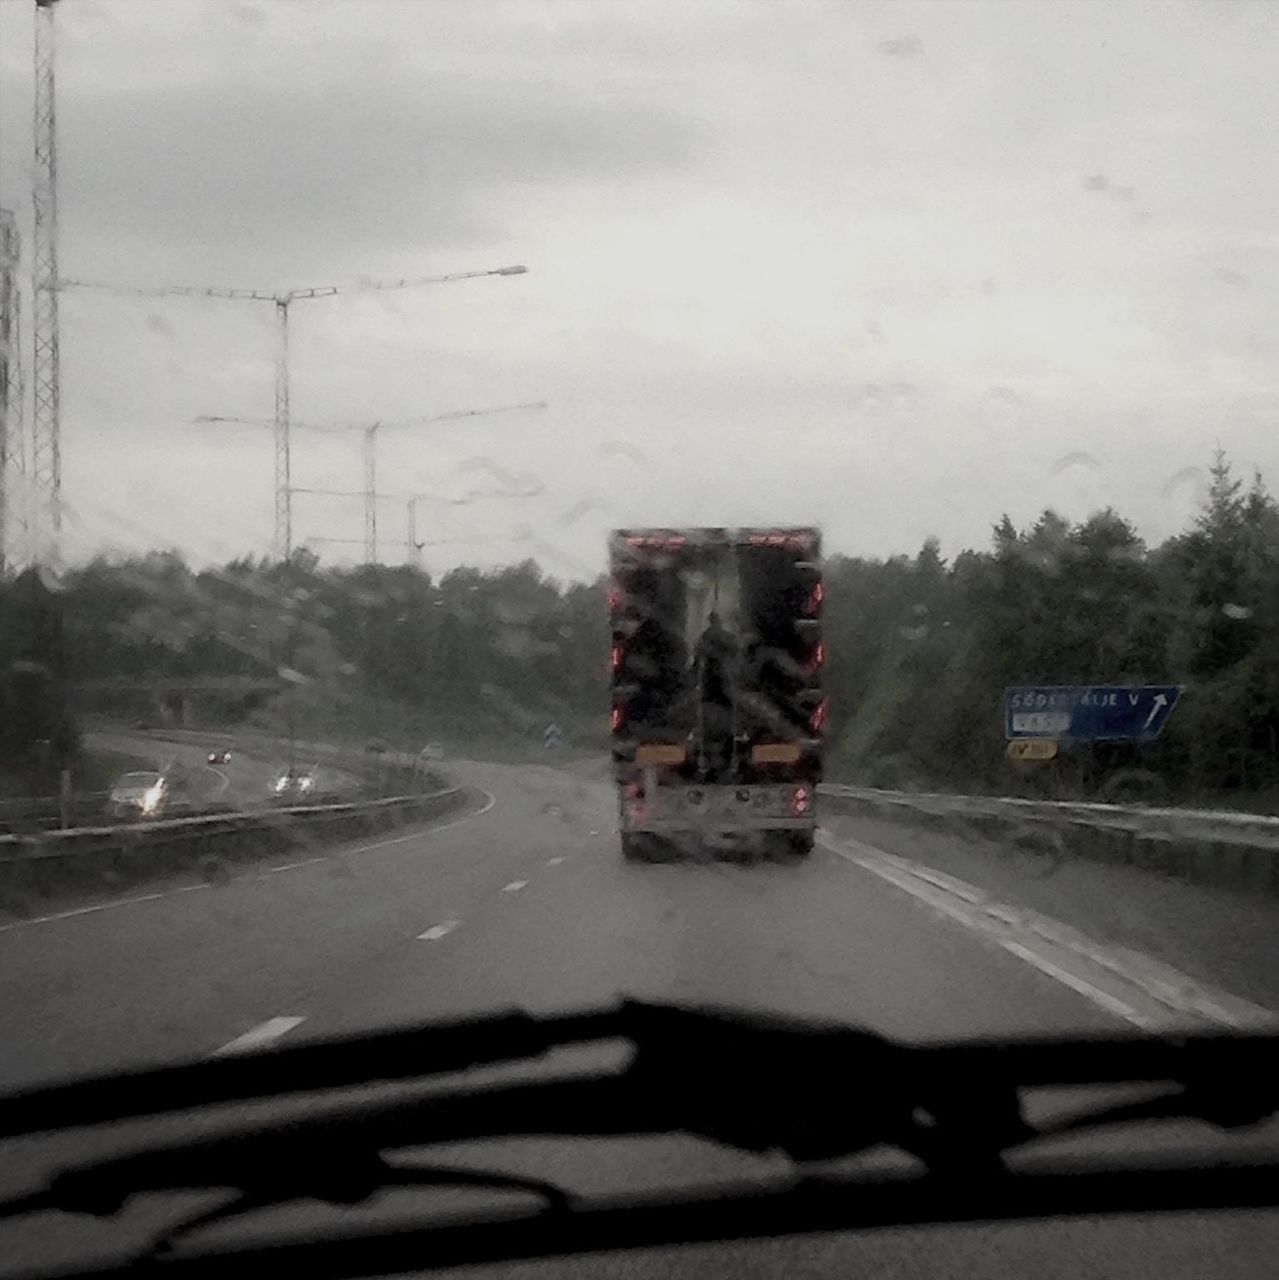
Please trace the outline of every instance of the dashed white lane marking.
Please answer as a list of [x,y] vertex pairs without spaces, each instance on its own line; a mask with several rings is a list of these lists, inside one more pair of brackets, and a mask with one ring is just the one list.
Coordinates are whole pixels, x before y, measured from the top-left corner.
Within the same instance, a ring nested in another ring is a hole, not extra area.
[[418,935],[419,940],[435,941],[443,938],[457,928],[460,922],[456,920],[448,920],[433,926]]
[[[213,887],[207,884],[191,884],[177,887],[170,891],[116,899],[88,906],[0,924],[0,933],[65,920],[161,899],[177,893],[191,892]],[[452,821],[424,828],[400,836],[355,847],[336,850],[335,855],[358,854],[399,844],[458,826],[490,811],[496,803],[496,796],[481,788],[473,788],[486,797],[485,803],[477,810]],[[325,857],[317,857],[244,876],[232,877],[233,881],[245,879],[251,875],[262,876],[295,869],[324,861]]]
[[504,885],[502,891],[508,893],[513,893],[522,890],[529,882],[526,880],[516,880]]
[[1206,1023],[1238,1028],[1275,1027],[1279,1014],[1193,978],[1169,964],[1124,947],[1106,945],[1051,917],[995,900],[978,886],[854,840],[821,832],[818,839],[825,849],[913,896],[946,917],[1039,970],[1111,1014],[1147,1030],[1181,1029]]
[[268,1020],[215,1050],[215,1056],[223,1056],[254,1051],[263,1048],[299,1026],[306,1019],[296,1016],[278,1016]]
[[319,856],[272,867],[258,874],[260,878],[285,872],[324,861],[323,857]]
[[548,867],[555,866],[562,864],[566,859],[562,856],[555,856],[547,860],[546,864]]

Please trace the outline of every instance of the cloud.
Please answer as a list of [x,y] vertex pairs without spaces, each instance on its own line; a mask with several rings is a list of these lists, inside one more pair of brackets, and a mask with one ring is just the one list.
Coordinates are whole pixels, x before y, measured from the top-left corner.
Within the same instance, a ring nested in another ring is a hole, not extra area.
[[417,75],[393,60],[377,70],[377,94],[369,93],[360,57],[285,78],[253,73],[167,85],[65,93],[59,109],[62,167],[76,178],[64,198],[65,253],[73,269],[99,269],[108,258],[207,261],[219,251],[260,271],[266,263],[298,261],[303,250],[312,261],[334,263],[367,249],[429,251],[492,243],[516,230],[496,225],[487,195],[497,189],[533,184],[616,183],[689,164],[697,148],[693,127],[670,109],[639,99],[594,101],[549,81]]
[[886,39],[877,45],[878,52],[888,56],[906,59],[918,56],[923,53],[923,43],[917,35],[907,35],[900,37]]
[[1132,201],[1135,197],[1136,193],[1133,187],[1124,185],[1118,185],[1112,182],[1104,175],[1095,174],[1086,178],[1083,184],[1086,190],[1101,193],[1123,201]]

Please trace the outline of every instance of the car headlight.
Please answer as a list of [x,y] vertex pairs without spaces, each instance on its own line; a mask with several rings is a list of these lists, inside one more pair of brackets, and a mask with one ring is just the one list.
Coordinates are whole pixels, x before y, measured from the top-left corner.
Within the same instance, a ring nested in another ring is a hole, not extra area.
[[299,785],[301,790],[307,790],[311,789],[313,780],[308,777],[302,779]]
[[274,784],[274,789],[276,793],[280,793],[284,791],[288,783],[288,779],[283,777],[276,780]]
[[154,811],[160,803],[163,793],[163,787],[156,785],[144,792],[142,800],[142,805],[143,811],[149,813]]

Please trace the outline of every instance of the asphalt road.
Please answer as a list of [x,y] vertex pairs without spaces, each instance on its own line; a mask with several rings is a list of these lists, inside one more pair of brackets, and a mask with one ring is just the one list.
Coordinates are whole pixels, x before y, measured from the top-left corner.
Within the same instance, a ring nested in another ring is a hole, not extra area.
[[[1279,1007],[1279,908],[1102,868],[1049,866],[992,845],[831,815],[816,854],[801,866],[625,865],[618,856],[611,793],[605,782],[540,767],[457,766],[478,797],[471,809],[425,831],[372,839],[256,870],[226,884],[173,883],[160,892],[27,921],[0,921],[0,1087],[241,1047],[514,1006],[545,1012],[630,995],[713,1001],[837,1019],[903,1038],[1270,1023]],[[1273,1275],[1279,1215],[1216,1216],[902,1232],[690,1250],[497,1269],[489,1273],[516,1276],[1134,1276]],[[740,1161],[686,1142],[632,1145],[625,1159],[602,1147],[526,1149],[516,1158],[584,1190],[654,1185],[742,1171]],[[19,1145],[1,1162],[6,1187],[22,1183],[46,1163],[92,1149],[73,1137]],[[50,1233],[30,1224],[0,1238],[0,1255],[25,1264],[53,1255]],[[108,1238],[78,1225],[61,1236],[62,1251]]]

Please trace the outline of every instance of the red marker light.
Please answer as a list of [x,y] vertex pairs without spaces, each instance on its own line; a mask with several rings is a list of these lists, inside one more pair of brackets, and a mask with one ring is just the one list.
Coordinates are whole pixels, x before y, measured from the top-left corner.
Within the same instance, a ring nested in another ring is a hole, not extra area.
[[812,713],[809,723],[810,731],[816,736],[821,735],[827,725],[828,709],[827,701],[823,700]]
[[804,606],[804,614],[808,616],[814,616],[820,612],[824,597],[824,584],[819,581],[813,587]]
[[611,712],[610,723],[611,731],[617,732],[622,725],[623,717],[623,710],[621,705],[614,705]]
[[607,593],[607,607],[610,614],[615,614],[621,605],[622,595],[620,588],[615,585],[610,587]]
[[813,651],[812,656],[807,667],[808,674],[812,674],[821,669],[824,665],[826,657],[826,648],[824,642],[819,642]]
[[610,657],[611,665],[611,669],[613,673],[618,672],[622,664],[624,654],[623,647],[620,643],[614,643],[611,647],[611,653]]
[[631,535],[626,538],[627,545],[636,548],[677,550],[682,549],[687,543],[687,536],[680,534],[671,534],[667,535]]
[[791,806],[794,816],[803,817],[810,811],[812,803],[812,792],[807,786],[801,786],[796,788],[792,796]]

